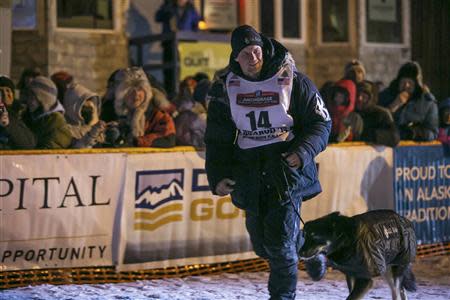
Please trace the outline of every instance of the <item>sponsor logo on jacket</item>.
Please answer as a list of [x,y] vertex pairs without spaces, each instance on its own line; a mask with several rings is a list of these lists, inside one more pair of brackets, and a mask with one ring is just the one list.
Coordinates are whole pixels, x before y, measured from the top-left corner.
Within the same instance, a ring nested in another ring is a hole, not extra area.
[[280,103],[279,94],[274,92],[268,91],[263,91],[259,90],[252,93],[237,94],[237,104],[242,106],[257,107],[264,107],[277,105]]

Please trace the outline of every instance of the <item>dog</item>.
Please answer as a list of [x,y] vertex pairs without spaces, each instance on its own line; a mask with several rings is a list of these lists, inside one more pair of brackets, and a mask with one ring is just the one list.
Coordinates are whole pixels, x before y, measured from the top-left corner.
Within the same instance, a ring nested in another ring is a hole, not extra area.
[[392,299],[407,299],[406,291],[416,291],[415,277],[412,272],[411,265],[415,258],[417,244],[414,229],[410,221],[391,210],[375,210],[351,217],[347,217],[335,212],[315,220],[307,222],[304,227],[305,242],[299,252],[299,257],[304,260],[307,272],[314,280],[319,280],[325,275],[327,262],[331,267],[340,271],[345,274],[349,293],[347,300],[360,299],[371,289],[374,277],[383,276],[389,285],[392,293]]

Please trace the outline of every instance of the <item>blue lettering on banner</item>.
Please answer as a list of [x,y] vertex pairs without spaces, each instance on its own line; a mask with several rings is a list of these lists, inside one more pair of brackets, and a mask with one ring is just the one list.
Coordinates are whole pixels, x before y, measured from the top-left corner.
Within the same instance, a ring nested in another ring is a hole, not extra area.
[[395,205],[397,212],[406,217],[413,222],[416,233],[418,244],[429,244],[450,241],[450,157],[445,157],[443,145],[434,145],[432,146],[411,146],[397,147],[394,151],[394,177]]

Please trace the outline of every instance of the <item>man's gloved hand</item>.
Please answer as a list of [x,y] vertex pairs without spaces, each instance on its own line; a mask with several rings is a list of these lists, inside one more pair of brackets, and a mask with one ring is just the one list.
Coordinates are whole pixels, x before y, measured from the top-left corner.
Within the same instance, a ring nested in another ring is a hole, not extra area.
[[216,191],[215,189],[216,194],[220,196],[224,196],[230,194],[234,189],[235,181],[232,180],[228,178],[223,178],[216,186]]
[[284,160],[290,168],[294,168],[296,169],[302,167],[302,162],[298,154],[294,153],[282,153],[282,156]]

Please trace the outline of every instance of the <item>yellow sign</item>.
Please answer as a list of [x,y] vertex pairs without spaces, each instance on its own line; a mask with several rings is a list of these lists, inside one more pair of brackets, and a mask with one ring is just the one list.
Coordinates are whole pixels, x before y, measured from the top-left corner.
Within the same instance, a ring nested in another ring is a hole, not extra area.
[[187,76],[193,75],[199,72],[203,72],[209,75],[210,79],[212,79],[216,71],[227,66],[229,61],[229,57],[231,52],[231,47],[229,43],[217,42],[180,42],[178,46],[180,63],[180,80],[183,80]]

